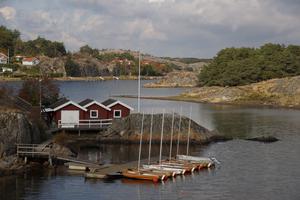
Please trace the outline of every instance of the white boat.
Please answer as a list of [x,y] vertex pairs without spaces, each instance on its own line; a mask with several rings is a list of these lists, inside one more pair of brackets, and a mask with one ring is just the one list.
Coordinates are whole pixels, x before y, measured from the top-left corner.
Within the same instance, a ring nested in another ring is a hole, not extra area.
[[195,171],[196,167],[194,166],[189,166],[174,164],[168,164],[164,163],[159,166],[172,168],[179,169],[184,169],[188,172],[192,172]]
[[188,156],[186,156],[188,155],[178,155],[175,157],[179,160],[183,160],[187,161],[201,163],[205,163],[209,165],[206,167],[210,167],[214,165],[215,163],[213,159],[205,157]]
[[176,175],[181,175],[185,174],[186,170],[185,169],[181,169],[177,168],[179,169],[172,167],[165,167],[158,165],[143,165],[143,168],[146,169],[153,169],[162,171],[171,172],[175,172]]

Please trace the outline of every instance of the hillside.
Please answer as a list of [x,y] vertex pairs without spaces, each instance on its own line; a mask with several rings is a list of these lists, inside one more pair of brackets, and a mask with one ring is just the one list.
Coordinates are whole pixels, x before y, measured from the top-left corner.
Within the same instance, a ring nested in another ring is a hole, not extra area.
[[[0,25],[0,51],[3,61],[0,65],[0,72],[3,72],[1,77],[15,77],[22,78],[38,76],[42,73],[54,77],[88,77],[111,76],[136,76],[138,73],[138,52],[129,50],[117,49],[102,49],[92,48],[87,45],[82,46],[77,52],[67,52],[63,42],[53,41],[40,37],[33,40],[23,41],[20,36],[22,34],[17,30],[12,30]],[[148,54],[141,54],[141,76],[163,76],[175,70],[191,71],[198,73],[208,60],[195,58],[164,58],[152,56]],[[38,60],[38,62],[30,65],[22,63],[25,60],[34,60]]]
[[185,71],[176,71],[169,73],[164,77],[163,78],[158,80],[158,81],[145,84],[144,87],[149,88],[163,88],[182,87],[193,87],[197,86],[198,81],[197,77],[197,73],[193,72]]
[[184,93],[177,97],[174,97],[173,99],[199,102],[218,103],[240,104],[253,105],[270,105],[274,106],[295,107],[300,108],[300,75],[295,77],[286,78],[278,79],[274,79],[270,80],[243,86],[227,87],[214,86],[210,87],[201,87],[193,89],[191,91]]

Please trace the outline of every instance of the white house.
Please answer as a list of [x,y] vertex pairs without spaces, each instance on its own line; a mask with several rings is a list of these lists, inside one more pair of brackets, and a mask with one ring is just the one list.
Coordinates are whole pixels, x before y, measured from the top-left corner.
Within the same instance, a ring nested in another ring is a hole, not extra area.
[[38,58],[34,57],[25,57],[24,59],[23,57],[22,64],[22,65],[26,65],[31,66],[39,64],[39,62],[40,62]]
[[8,60],[8,58],[5,54],[1,53],[0,54],[0,64],[7,64]]
[[9,72],[13,72],[13,69],[11,68],[6,67],[2,67],[2,73]]

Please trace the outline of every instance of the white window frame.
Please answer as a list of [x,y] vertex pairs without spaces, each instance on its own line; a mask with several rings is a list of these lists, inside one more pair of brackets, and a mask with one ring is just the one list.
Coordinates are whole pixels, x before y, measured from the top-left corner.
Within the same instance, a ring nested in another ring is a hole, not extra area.
[[[90,118],[94,118],[92,119],[97,118],[98,118],[99,114],[98,115],[98,110],[90,110]],[[96,116],[91,115],[93,114],[91,113],[96,112]]]
[[[113,113],[113,117],[116,118],[121,118],[122,116],[122,110],[114,110]],[[117,111],[118,112],[120,113],[120,116],[117,116],[115,115]]]

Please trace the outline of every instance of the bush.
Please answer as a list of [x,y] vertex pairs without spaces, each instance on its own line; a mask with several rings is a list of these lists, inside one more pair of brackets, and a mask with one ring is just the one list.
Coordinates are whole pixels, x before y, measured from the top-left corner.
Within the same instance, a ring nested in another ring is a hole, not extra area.
[[300,75],[300,46],[291,45],[287,47],[276,44],[266,44],[257,49],[251,48],[229,48],[221,50],[212,61],[212,62],[204,67],[199,75],[199,82],[200,86],[231,86],[244,85],[257,82],[274,78],[282,78],[284,77]]
[[77,63],[73,61],[71,57],[68,57],[66,62],[65,65],[65,69],[67,76],[78,77],[82,76],[81,75],[79,63],[78,65]]

